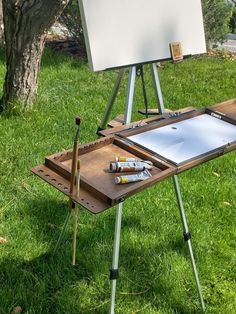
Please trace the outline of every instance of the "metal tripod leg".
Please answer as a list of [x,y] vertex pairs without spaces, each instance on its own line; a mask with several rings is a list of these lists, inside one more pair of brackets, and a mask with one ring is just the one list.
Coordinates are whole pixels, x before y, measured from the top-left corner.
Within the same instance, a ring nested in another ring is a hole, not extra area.
[[[182,200],[180,188],[177,175],[176,174],[173,178],[175,190],[177,198],[180,213],[184,232],[184,237],[188,245],[189,253],[190,253],[191,261],[195,279],[197,286],[199,296],[203,313],[205,310],[205,306],[204,302],[200,283],[196,266],[194,257],[190,237],[191,239],[191,236],[189,232],[186,218]],[[165,113],[165,110],[163,98],[161,89],[160,82],[157,69],[156,64],[152,63],[152,71],[154,86],[159,105],[159,111],[161,114]]]
[[135,84],[136,74],[136,68],[137,67],[133,66],[130,68],[128,86],[128,90],[126,102],[126,106],[124,120],[124,124],[127,124],[131,122],[132,114],[133,100]]
[[[122,215],[123,203],[119,203],[117,209],[116,217],[115,232],[114,242],[113,255],[112,269],[110,271],[110,278],[112,281],[111,295],[111,299],[110,314],[114,314],[115,308],[116,285],[116,281],[119,277],[118,266],[119,255],[120,241],[121,225]],[[134,66],[130,68],[128,87],[128,90],[126,102],[126,106],[124,124],[127,124],[131,122],[134,91],[136,74],[136,67]]]
[[113,257],[112,268],[110,271],[110,280],[112,280],[111,300],[110,313],[110,314],[114,314],[115,305],[116,287],[116,280],[117,280],[119,276],[118,267],[119,256],[120,240],[121,227],[122,213],[123,203],[119,203],[117,209],[116,217],[115,234],[114,238]]
[[98,131],[101,130],[105,129],[108,122],[108,120],[110,116],[111,111],[113,107],[116,97],[120,87],[121,81],[124,75],[126,69],[122,68],[124,69],[120,69],[118,75],[117,79],[113,88],[111,97],[107,105],[105,113],[100,126],[98,130]]
[[180,189],[178,179],[178,177],[176,175],[173,177],[175,189],[177,198],[183,227],[184,233],[184,238],[188,245],[189,253],[190,253],[191,261],[195,279],[197,286],[199,296],[201,304],[202,309],[203,313],[205,310],[205,306],[202,293],[201,287],[200,283],[196,266],[194,257],[191,242],[191,237],[188,227],[185,212],[183,205]]
[[55,247],[52,255],[54,258],[54,256],[56,253],[61,243],[64,236],[65,232],[70,220],[73,210],[73,208],[71,207],[68,212],[66,218],[63,228],[60,234]]
[[159,77],[156,64],[152,62],[151,67],[152,72],[154,87],[155,92],[158,102],[159,113],[161,114],[165,113],[165,110],[163,98],[161,89]]

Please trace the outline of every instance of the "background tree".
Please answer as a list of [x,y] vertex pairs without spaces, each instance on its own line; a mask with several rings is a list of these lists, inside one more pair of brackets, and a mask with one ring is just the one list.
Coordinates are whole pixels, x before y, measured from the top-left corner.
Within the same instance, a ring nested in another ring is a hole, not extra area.
[[[37,82],[41,59],[47,31],[61,14],[68,3],[70,3],[61,20],[67,27],[72,37],[76,38],[80,45],[84,45],[83,34],[78,5],[77,0],[4,0],[0,0],[0,5],[2,1],[5,32],[7,73],[6,74],[3,95],[0,106],[0,111],[11,106],[11,104],[18,105],[19,109],[30,107],[37,91]],[[229,21],[232,10],[232,5],[229,5],[226,0],[202,0],[206,38],[208,46],[224,41],[225,34],[229,31]],[[232,0],[235,4],[236,0]]]
[[4,41],[4,34],[3,19],[2,4],[2,0],[0,0],[0,45],[2,45]]
[[235,7],[232,15],[230,19],[230,30],[233,34],[234,33],[236,32],[236,9]]
[[2,0],[3,10],[3,16],[5,32],[6,52],[6,63],[7,69],[4,86],[3,95],[1,102],[1,111],[11,105],[11,103],[17,102],[19,109],[30,107],[36,93],[37,87],[37,82],[41,59],[47,31],[54,23],[70,0]]
[[230,19],[230,30],[233,34],[234,33],[236,32],[236,0],[231,0],[231,1],[234,5],[233,11],[232,15]]
[[230,18],[232,14],[232,6],[227,1],[223,0],[202,0],[202,3],[204,22],[206,39],[208,47],[216,45],[223,42],[227,33],[229,32],[229,24]]
[[80,47],[80,49],[85,49],[85,44],[83,31],[81,18],[79,10],[78,0],[70,0],[67,6],[61,15],[59,19],[59,22],[64,25],[65,25],[68,31],[68,37],[69,37],[76,41],[76,42]]
[[[231,4],[225,0],[202,0],[203,13],[206,38],[207,43],[208,47],[219,44],[225,40],[225,36],[229,31],[229,24],[230,18],[232,14],[232,3],[236,4],[236,0],[231,0]],[[78,0],[70,0],[68,5],[60,17],[60,22],[66,26],[69,32],[69,36],[76,40],[79,44],[81,48],[84,46],[84,42],[82,26],[79,10],[78,4]]]

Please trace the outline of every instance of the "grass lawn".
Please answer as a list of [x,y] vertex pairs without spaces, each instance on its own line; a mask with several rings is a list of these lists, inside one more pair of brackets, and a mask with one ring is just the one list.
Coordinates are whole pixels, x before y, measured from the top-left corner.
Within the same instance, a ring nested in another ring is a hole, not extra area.
[[[85,143],[97,138],[95,134],[116,78],[116,71],[92,74],[85,62],[47,51],[44,55],[39,83],[38,98],[32,111],[18,116],[0,116],[0,237],[6,239],[7,243],[0,243],[0,314],[10,313],[15,306],[21,306],[24,313],[32,314],[61,313],[79,314],[94,313],[108,313],[110,298],[109,269],[111,265],[115,215],[115,207],[96,217],[81,208],[79,219],[77,255],[78,264],[74,269],[71,265],[72,243],[72,223],[67,231],[66,238],[55,259],[49,258],[65,219],[68,199],[31,173],[31,167],[43,162],[46,156],[71,147],[76,128],[74,123],[75,115],[81,115],[81,141]],[[116,314],[151,314],[200,313],[199,301],[187,248],[182,238],[182,229],[172,181],[168,179],[126,200],[124,205],[120,257],[120,278],[117,285],[117,295]],[[179,175],[189,227],[192,234],[192,242],[207,309],[206,313],[217,313],[234,314],[236,310],[236,220],[235,216],[236,202],[236,153],[233,152]],[[175,65],[169,62],[159,71],[166,108],[175,109],[188,106],[204,107],[235,97],[236,75],[236,62],[225,58],[192,58]],[[111,119],[124,111],[128,75],[125,76]],[[143,107],[140,79],[138,79],[135,97],[134,119],[140,119],[137,109]],[[150,108],[156,107],[149,68],[145,67]],[[2,86],[5,70],[4,59],[1,57],[0,78]]]

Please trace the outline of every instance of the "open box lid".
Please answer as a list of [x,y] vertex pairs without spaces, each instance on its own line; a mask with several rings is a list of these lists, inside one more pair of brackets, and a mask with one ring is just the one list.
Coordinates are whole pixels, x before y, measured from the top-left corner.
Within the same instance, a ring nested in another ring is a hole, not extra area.
[[236,118],[236,98],[209,108],[191,111],[178,115],[173,115],[163,120],[153,122],[139,127],[140,128],[127,129],[116,133],[116,135],[130,142],[130,144],[136,145],[149,152],[155,156],[177,167],[177,173],[198,165],[208,160],[212,159],[232,150],[236,148]]
[[164,120],[157,123],[153,123],[149,125],[145,125],[139,128],[126,130],[117,134],[119,136],[149,152],[167,162],[171,163],[179,168],[188,166],[192,167],[194,161],[198,164],[207,157],[211,157],[214,153],[218,154],[222,152],[223,153],[235,146],[236,140],[236,121],[235,121],[229,117],[217,114],[211,110],[205,109]]
[[236,121],[236,98],[235,98],[215,105],[211,107],[207,108],[210,112],[225,118],[226,121],[233,123]]

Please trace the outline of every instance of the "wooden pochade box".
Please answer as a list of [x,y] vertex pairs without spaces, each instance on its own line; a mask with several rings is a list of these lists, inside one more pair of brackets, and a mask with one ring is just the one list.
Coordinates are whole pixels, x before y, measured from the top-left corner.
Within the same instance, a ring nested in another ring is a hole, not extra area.
[[[94,213],[98,213],[124,200],[128,197],[155,183],[160,181],[174,174],[176,169],[171,165],[138,148],[131,145],[124,140],[114,136],[109,136],[79,147],[79,154],[81,169],[80,191],[78,200],[72,196],[73,200]],[[72,150],[68,150],[45,158],[45,164],[37,167],[33,168],[33,172],[65,194],[69,196],[70,177],[71,173]],[[116,185],[114,181],[116,174],[109,172],[110,161],[114,161],[116,156],[124,156],[133,157],[140,160],[149,160],[153,162],[152,177],[146,181],[136,182],[132,184]]]
[[[95,214],[99,213],[123,201],[130,196],[163,180],[176,174],[201,164],[235,149],[236,145],[235,141],[222,146],[214,150],[177,165],[154,153],[130,141],[130,136],[169,125],[195,117],[206,114],[227,122],[232,125],[236,125],[236,99],[213,106],[209,108],[198,110],[192,108],[184,111],[180,114],[171,116],[165,115],[156,118],[146,119],[141,127],[138,122],[111,129],[107,132],[109,135],[90,143],[79,146],[79,157],[81,165],[81,171],[80,192],[78,198],[70,195],[70,185],[72,154],[72,150],[64,151],[45,158],[45,163],[32,169],[33,173],[37,175],[51,185],[72,199],[75,203],[79,204]],[[109,172],[109,166],[111,161],[115,161],[115,156],[123,156],[134,157],[139,160],[148,160],[153,162],[152,176],[147,180],[138,182],[120,185],[115,185],[114,180],[117,174]],[[102,135],[107,135],[105,130]]]

